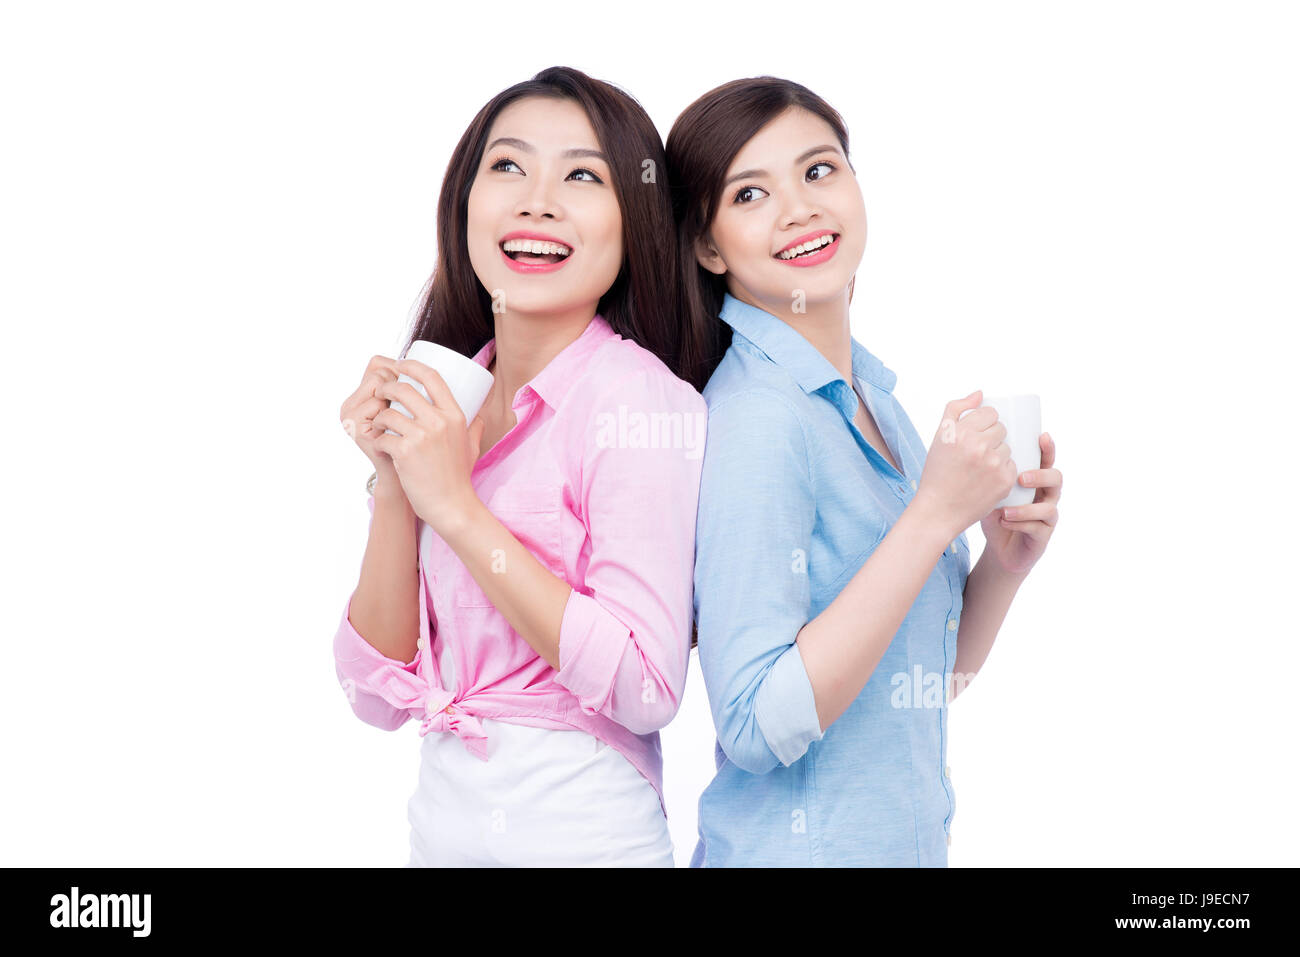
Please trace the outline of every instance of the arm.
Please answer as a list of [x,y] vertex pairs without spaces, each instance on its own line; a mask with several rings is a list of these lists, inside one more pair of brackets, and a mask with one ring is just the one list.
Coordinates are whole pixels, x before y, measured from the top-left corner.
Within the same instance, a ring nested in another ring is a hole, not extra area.
[[[624,380],[593,406],[593,421],[582,421],[564,438],[582,458],[577,489],[591,545],[585,580],[575,590],[542,565],[480,502],[444,538],[511,626],[556,670],[556,681],[574,694],[584,712],[604,715],[641,735],[664,727],[676,713],[684,687],[691,631],[691,571],[701,459],[689,457],[687,449],[598,447],[595,415],[623,404],[634,411],[705,416],[704,400],[689,386],[648,373]],[[492,572],[492,551],[501,548],[509,575]]]
[[730,396],[710,408],[697,522],[694,593],[698,625],[699,660],[720,745],[732,763],[753,774],[795,762],[823,734],[797,636],[808,620],[811,598],[806,567],[816,513],[806,440],[798,414],[783,396],[770,390],[754,389]]
[[950,530],[928,512],[922,500],[914,498],[864,563],[830,604],[800,631],[798,638],[816,698],[818,719],[824,729],[840,717],[866,685],[949,542]]
[[953,698],[971,680],[986,660],[1011,604],[1021,584],[1045,550],[1059,518],[1059,503],[1064,478],[1059,468],[1055,468],[1056,446],[1050,435],[1043,433],[1039,436],[1041,466],[1020,474],[1019,484],[1038,488],[1034,502],[1017,508],[994,510],[1001,514],[988,513],[981,521],[987,545],[966,581],[963,596],[964,613],[958,634],[955,672],[961,680],[954,682]]
[[410,561],[417,554],[416,519],[400,489],[381,482],[376,487],[375,497],[366,500],[371,513],[369,537],[357,587],[348,602],[334,640],[336,672],[355,714],[364,722],[389,731],[405,723],[410,714],[384,700],[371,685],[370,678],[379,668],[396,667],[415,674],[418,659],[417,640],[428,627],[421,627],[420,585],[418,561]]
[[961,679],[953,681],[953,700],[972,679],[987,658],[1012,602],[1027,573],[1014,573],[1005,571],[986,547],[967,579],[963,594],[963,610],[960,628],[957,635],[957,650],[953,673]]
[[558,667],[558,647],[561,624],[571,587],[541,563],[487,507],[477,496],[473,496],[459,513],[440,532],[441,537],[460,559],[490,601],[522,639],[553,667]]
[[417,617],[417,520],[394,476],[387,486],[382,477],[376,487],[374,497],[368,500],[372,518],[358,585],[351,599],[348,618],[357,631],[368,636],[366,640],[385,656],[406,661],[414,658],[419,631]]
[[696,585],[701,663],[722,747],[736,765],[755,774],[793,763],[843,713],[867,683],[949,541],[948,530],[915,499],[836,598],[811,622],[809,582],[793,556],[808,556],[816,510],[808,467],[808,447],[797,411],[777,394],[753,390],[729,398],[710,411],[710,433],[720,437],[706,453],[697,538]]

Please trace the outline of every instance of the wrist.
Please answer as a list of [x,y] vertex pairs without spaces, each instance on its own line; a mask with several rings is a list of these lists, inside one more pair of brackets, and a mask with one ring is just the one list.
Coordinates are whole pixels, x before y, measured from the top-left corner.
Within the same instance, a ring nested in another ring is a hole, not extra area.
[[373,496],[377,507],[383,506],[400,507],[410,510],[411,507],[399,480],[391,469],[387,471],[379,470],[373,484]]
[[456,541],[469,535],[487,511],[481,500],[472,491],[457,503],[448,503],[440,508],[437,513],[422,519],[434,529],[442,539],[454,548]]
[[909,528],[909,533],[926,542],[940,554],[959,536],[963,530],[956,521],[928,497],[916,495],[904,510],[898,522],[906,522]]
[[1027,576],[1032,567],[1017,571],[1008,570],[1002,563],[1001,556],[997,554],[995,549],[986,547],[970,572],[970,577],[979,582],[997,582],[997,586],[1014,594]]

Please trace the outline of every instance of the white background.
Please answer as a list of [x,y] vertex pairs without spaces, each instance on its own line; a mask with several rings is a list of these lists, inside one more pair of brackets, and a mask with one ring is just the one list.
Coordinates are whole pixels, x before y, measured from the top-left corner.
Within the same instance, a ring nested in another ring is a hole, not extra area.
[[[950,865],[1296,865],[1296,640],[1292,430],[1298,253],[1297,20],[1294,5],[1261,3],[646,4],[6,4],[0,33],[2,406],[9,424],[3,470],[2,865],[404,865],[407,855],[406,805],[420,759],[415,721],[389,734],[357,721],[336,682],[330,642],[359,570],[367,530],[366,463],[336,417],[372,354],[400,350],[410,309],[433,264],[435,200],[450,151],[475,112],[496,92],[552,64],[570,64],[638,96],[664,133],[689,101],[729,78],[770,73],[804,82],[844,114],[871,232],[853,300],[853,334],[898,373],[897,395],[925,438],[933,436],[944,402],[971,392],[1038,391],[1065,478],[1060,521],[1047,553],[1022,587],[984,670],[953,705],[949,758],[956,795]],[[663,735],[670,823],[680,867],[694,850],[696,800],[712,774],[713,730],[696,657],[682,709]]]

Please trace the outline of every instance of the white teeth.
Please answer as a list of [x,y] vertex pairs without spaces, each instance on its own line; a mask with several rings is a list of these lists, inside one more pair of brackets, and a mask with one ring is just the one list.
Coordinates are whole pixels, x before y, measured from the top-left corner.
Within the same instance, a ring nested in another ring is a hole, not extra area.
[[831,234],[826,234],[808,242],[784,251],[778,254],[778,258],[784,259],[788,260],[815,250],[832,242],[835,237]]
[[505,252],[519,252],[539,255],[544,254],[554,254],[564,256],[571,254],[571,248],[562,244],[544,241],[517,239],[513,239],[502,242],[501,247]]

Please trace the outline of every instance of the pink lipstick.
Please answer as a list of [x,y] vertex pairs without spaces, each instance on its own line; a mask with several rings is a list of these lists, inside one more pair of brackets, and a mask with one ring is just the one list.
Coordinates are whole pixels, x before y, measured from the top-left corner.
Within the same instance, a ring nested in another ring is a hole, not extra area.
[[[573,247],[564,241],[549,235],[531,231],[512,231],[500,239],[498,247],[505,262],[514,271],[527,274],[548,273],[558,270],[572,257]],[[568,251],[562,254],[553,252],[539,253],[523,250],[512,250],[518,258],[513,258],[504,248],[506,244],[514,241],[526,241],[555,244]]]
[[[814,266],[825,262],[832,258],[838,250],[838,245],[841,237],[837,234],[830,230],[819,230],[800,237],[783,247],[773,258],[784,264],[801,267]],[[833,237],[832,241],[813,251],[791,258],[781,258],[779,254],[824,236],[829,236]]]

